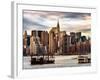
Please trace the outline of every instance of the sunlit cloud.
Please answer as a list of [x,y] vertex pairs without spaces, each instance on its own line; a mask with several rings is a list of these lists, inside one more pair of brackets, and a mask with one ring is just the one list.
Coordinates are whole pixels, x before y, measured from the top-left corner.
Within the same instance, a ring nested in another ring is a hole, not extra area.
[[41,11],[32,11],[26,10],[24,11],[23,12],[23,29],[28,31],[35,30],[44,30],[49,31],[52,27],[56,27],[57,23],[58,19],[59,20],[60,28],[60,30],[68,32],[74,31],[75,32],[80,31],[86,33],[86,32],[89,33],[91,29],[91,14],[89,13],[78,13],[72,12],[74,13],[70,12],[57,12]]

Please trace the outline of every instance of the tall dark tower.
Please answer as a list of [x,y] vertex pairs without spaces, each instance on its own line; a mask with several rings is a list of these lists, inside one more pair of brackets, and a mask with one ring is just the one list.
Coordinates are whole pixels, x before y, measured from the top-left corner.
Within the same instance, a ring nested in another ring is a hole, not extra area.
[[59,21],[58,19],[57,26],[58,34],[60,31],[60,26]]

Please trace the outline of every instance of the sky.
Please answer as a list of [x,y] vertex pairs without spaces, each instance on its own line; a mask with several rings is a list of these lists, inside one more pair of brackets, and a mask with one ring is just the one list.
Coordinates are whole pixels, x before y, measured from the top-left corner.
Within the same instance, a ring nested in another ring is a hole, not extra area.
[[30,34],[31,30],[41,30],[46,31],[50,32],[49,31],[52,27],[56,27],[57,25],[58,20],[60,25],[60,30],[62,31],[66,31],[67,33],[72,32],[82,32],[84,36],[85,35],[90,36],[91,28],[91,14],[89,13],[84,13],[68,12],[56,12],[52,11],[54,12],[50,11],[36,11],[28,10],[24,10],[23,13],[23,28],[24,30],[22,31],[26,31],[25,30],[29,33],[27,34]]

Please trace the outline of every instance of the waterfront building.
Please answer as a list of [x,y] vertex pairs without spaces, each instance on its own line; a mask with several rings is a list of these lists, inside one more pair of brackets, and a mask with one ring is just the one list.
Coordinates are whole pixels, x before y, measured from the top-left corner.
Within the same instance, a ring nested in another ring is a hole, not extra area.
[[54,53],[59,54],[59,41],[60,29],[59,21],[58,20],[57,26],[52,28],[49,32],[49,53],[56,54]]
[[27,31],[24,31],[23,36],[23,55],[26,56],[28,54],[26,54],[27,42]]

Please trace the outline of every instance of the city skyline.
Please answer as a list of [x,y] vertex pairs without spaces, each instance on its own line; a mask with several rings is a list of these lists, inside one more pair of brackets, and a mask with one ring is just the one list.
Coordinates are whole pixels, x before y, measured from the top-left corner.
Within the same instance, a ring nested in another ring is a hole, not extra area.
[[[80,53],[82,54],[90,51],[90,42],[91,44],[90,40],[91,38],[84,35],[83,37],[82,32],[70,32],[70,35],[67,34],[66,31],[60,31],[60,29],[59,20],[56,25],[56,27],[52,27],[52,28],[48,33],[47,31],[33,30],[31,31],[31,35],[28,35],[27,37],[27,32],[26,30],[23,34],[23,45],[24,53],[33,54],[38,52],[36,51],[40,51],[38,49],[42,48],[43,49],[44,47],[44,52],[43,52],[44,54],[46,50],[48,54],[60,54],[73,53],[77,54],[75,53]],[[42,52],[42,51],[38,53],[38,54]],[[38,46],[38,48],[35,47]],[[27,51],[25,50],[28,49]]]
[[72,32],[82,32],[82,34],[90,37],[91,27],[91,14],[89,13],[78,13],[72,12],[74,13],[70,12],[58,12],[42,11],[29,11],[25,10],[27,11],[23,11],[23,28],[24,32],[26,30],[29,35],[32,30],[37,30],[48,31],[48,33],[51,28],[56,26],[58,19],[59,21],[59,23],[61,27],[60,30],[62,31],[66,31],[67,33]]
[[[91,63],[91,37],[90,33],[91,29],[91,14],[89,13],[84,13],[60,12],[41,11],[40,11],[23,11],[24,14],[23,19],[23,53],[24,61],[25,65],[22,67],[26,68],[27,66],[26,64],[28,63],[28,66],[32,67],[35,67],[36,64],[39,68],[41,64],[45,66],[49,67],[48,64],[52,65],[51,66],[51,67],[56,66],[70,66],[74,64],[75,65],[86,64],[90,65]],[[68,59],[68,56],[72,56],[73,58]],[[75,57],[76,56],[78,57]],[[68,64],[69,63],[71,64]]]

